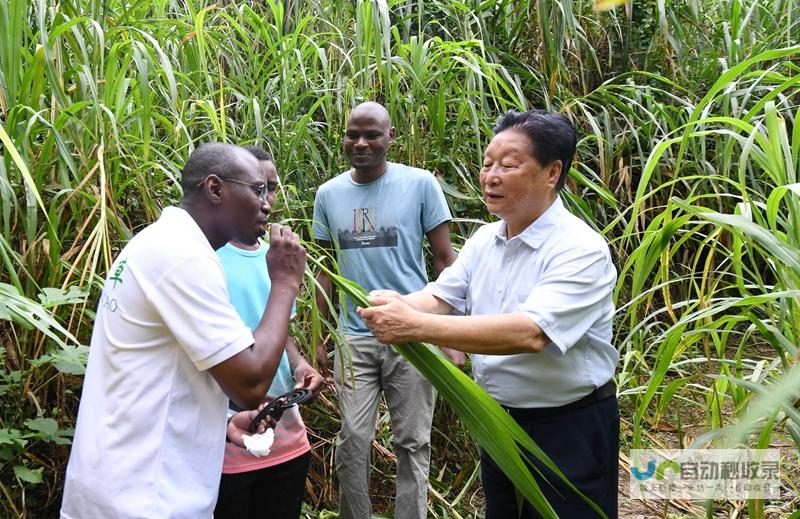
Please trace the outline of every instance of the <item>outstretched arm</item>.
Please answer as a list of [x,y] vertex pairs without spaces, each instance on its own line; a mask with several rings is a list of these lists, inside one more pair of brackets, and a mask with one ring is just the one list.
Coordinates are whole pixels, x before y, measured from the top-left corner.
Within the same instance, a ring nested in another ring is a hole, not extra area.
[[269,299],[259,324],[253,332],[254,344],[228,359],[212,367],[209,371],[223,390],[235,403],[246,409],[254,409],[263,399],[274,377],[288,336],[288,326],[293,302],[299,289],[306,263],[305,250],[300,244],[298,236],[287,227],[273,224],[270,231],[270,248],[267,258],[268,268],[272,284]]
[[[428,312],[450,306],[430,294],[417,292],[401,298],[391,297],[377,292],[370,295],[370,300],[375,306],[358,310],[368,327],[381,342],[388,344],[399,344],[417,341],[424,342],[469,353],[500,354],[533,353],[541,351],[550,341],[546,334],[531,319],[521,314],[507,314],[468,316],[440,315],[446,312]],[[440,301],[438,305],[433,304],[430,298]]]
[[[449,266],[456,260],[457,256],[452,246],[450,237],[449,226],[449,220],[431,229],[426,235],[431,247],[433,258],[433,266],[438,276],[444,269]],[[459,367],[463,367],[466,361],[466,357],[463,352],[442,346],[442,351]],[[431,312],[434,313],[450,313],[449,312]]]

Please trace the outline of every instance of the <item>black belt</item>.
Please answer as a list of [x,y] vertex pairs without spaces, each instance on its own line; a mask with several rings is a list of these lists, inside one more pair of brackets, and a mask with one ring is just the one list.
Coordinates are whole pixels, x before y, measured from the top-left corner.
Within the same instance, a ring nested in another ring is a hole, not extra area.
[[562,406],[546,408],[514,408],[502,406],[510,415],[516,419],[530,419],[558,415],[565,412],[587,407],[606,399],[616,394],[616,388],[613,379],[584,397],[578,400]]

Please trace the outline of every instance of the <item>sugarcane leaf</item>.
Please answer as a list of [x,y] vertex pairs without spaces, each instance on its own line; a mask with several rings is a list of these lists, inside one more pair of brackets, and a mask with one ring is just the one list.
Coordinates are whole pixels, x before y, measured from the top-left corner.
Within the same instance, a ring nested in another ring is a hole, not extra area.
[[[415,342],[394,346],[398,352],[420,371],[458,415],[470,433],[512,482],[521,494],[545,517],[554,518],[558,517],[544,496],[531,471],[542,472],[527,458],[526,453],[548,468],[602,517],[607,517],[600,508],[574,486],[563,473],[508,413],[474,381],[451,363],[439,348],[425,343]],[[347,295],[357,305],[364,308],[371,306],[367,293],[360,285],[329,270],[320,260],[309,256],[309,260],[322,270],[336,287]]]

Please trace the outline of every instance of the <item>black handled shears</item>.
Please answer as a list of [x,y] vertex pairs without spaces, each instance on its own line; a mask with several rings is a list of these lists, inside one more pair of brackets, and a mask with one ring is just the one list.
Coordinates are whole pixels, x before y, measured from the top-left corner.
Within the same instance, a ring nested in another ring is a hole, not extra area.
[[276,422],[280,419],[284,411],[297,404],[305,403],[313,398],[313,391],[302,388],[296,389],[283,395],[279,396],[273,400],[260,411],[251,422],[249,429],[251,433],[256,433],[259,422],[268,416],[272,417]]

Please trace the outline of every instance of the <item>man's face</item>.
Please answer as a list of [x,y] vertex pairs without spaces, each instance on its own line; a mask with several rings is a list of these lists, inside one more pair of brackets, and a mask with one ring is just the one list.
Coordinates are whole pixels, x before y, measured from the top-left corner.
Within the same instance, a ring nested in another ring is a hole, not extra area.
[[483,168],[480,173],[480,183],[489,212],[501,218],[517,232],[528,226],[549,204],[555,196],[561,161],[557,161],[549,166],[542,166],[531,154],[532,143],[529,137],[520,131],[510,129],[497,134],[486,148]]
[[385,115],[377,110],[367,107],[362,107],[353,111],[348,122],[343,144],[351,164],[358,173],[381,173],[386,166],[386,157],[389,146],[394,138],[394,131]]
[[275,165],[273,161],[259,161],[260,168],[266,179],[267,191],[267,199],[266,201],[269,208],[270,213],[275,203],[279,179],[278,173]]
[[274,190],[277,186],[277,173],[273,164],[271,168],[273,175],[273,188],[271,200],[269,195],[270,175],[269,168],[263,165],[247,151],[242,149],[231,170],[226,176],[226,180],[222,180],[222,187],[224,191],[224,213],[229,226],[229,239],[233,239],[247,245],[253,245],[266,232],[265,227],[274,197]]

